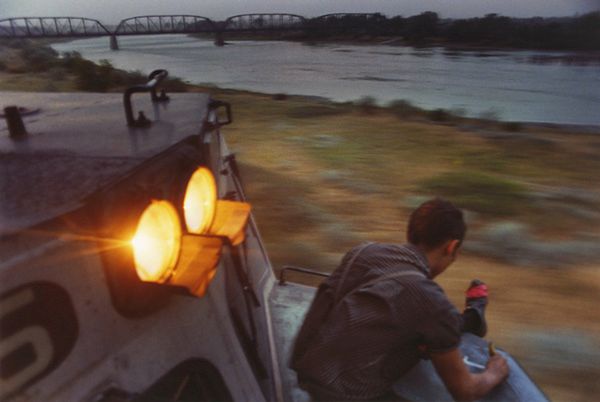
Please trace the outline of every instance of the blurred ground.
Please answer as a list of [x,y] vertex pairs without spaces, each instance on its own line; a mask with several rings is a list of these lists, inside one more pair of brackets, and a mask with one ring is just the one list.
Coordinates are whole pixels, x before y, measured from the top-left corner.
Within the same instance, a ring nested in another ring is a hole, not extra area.
[[[298,98],[276,101],[267,96],[222,92],[215,95],[232,103],[236,122],[224,130],[241,163],[248,195],[276,270],[289,263],[325,271],[333,270],[346,249],[364,240],[403,242],[406,219],[412,208],[430,196],[443,195],[466,209],[470,227],[462,258],[438,280],[458,307],[462,306],[465,287],[475,276],[487,282],[491,289],[488,338],[514,354],[553,401],[593,401],[600,391],[600,317],[597,306],[600,302],[600,186],[596,178],[600,168],[600,133],[573,132],[559,128],[520,127],[514,132],[495,122],[454,120],[434,122],[419,113],[398,117],[397,111],[329,103]],[[311,283],[311,279],[299,277],[295,279]]]

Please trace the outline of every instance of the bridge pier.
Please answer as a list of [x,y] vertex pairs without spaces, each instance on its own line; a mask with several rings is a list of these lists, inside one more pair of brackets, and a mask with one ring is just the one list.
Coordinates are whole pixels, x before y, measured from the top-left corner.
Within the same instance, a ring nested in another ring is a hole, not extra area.
[[219,31],[215,32],[215,37],[214,42],[215,46],[221,47],[225,45],[225,43],[224,36],[222,31]]
[[113,50],[119,50],[119,44],[118,46],[117,36],[115,35],[111,35],[110,38],[110,49]]

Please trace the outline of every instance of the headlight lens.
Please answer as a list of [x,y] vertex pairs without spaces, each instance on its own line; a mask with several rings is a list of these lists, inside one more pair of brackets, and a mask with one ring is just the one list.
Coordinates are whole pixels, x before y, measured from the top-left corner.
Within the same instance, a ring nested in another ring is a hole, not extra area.
[[167,279],[175,266],[179,255],[181,240],[181,226],[176,210],[168,201],[152,201],[150,205],[145,209],[141,216],[134,236],[131,241],[133,248],[135,267],[139,278],[144,281],[155,282],[162,282]]
[[187,229],[190,233],[197,234],[205,234],[209,229],[214,217],[217,194],[216,193],[216,185],[215,180],[210,170],[204,167],[200,167],[194,172],[189,181],[187,186],[183,204],[184,216]]

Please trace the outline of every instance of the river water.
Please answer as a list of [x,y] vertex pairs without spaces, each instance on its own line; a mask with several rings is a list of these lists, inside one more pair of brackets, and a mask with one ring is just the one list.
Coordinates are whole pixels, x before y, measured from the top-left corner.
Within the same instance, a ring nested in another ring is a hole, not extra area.
[[268,93],[284,93],[325,97],[339,101],[355,100],[368,95],[382,105],[401,98],[426,109],[445,108],[476,117],[486,117],[512,121],[600,125],[600,64],[576,65],[558,62],[534,63],[531,59],[564,56],[559,52],[513,51],[451,51],[441,48],[419,49],[401,46],[332,44],[313,46],[292,42],[268,41],[233,41],[225,47],[215,47],[211,40],[192,38],[185,35],[119,36],[120,51],[110,51],[107,38],[84,39],[52,45],[58,51],[77,51],[90,60],[108,59],[115,67],[147,73],[157,68],[167,69],[170,74],[189,82]]

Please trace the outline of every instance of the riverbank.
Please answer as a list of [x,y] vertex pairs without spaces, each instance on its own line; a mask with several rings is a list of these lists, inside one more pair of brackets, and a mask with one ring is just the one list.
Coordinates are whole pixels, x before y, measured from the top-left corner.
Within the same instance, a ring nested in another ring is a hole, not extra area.
[[595,66],[551,65],[530,62],[533,57],[555,55],[547,52],[447,52],[440,48],[421,48],[366,45],[324,45],[306,46],[300,43],[280,41],[233,41],[230,46],[218,48],[210,41],[194,39],[183,35],[148,37],[127,37],[122,39],[120,52],[110,51],[103,38],[83,40],[52,46],[61,52],[80,51],[85,57],[98,62],[107,58],[117,67],[132,70],[139,69],[149,73],[149,66],[159,66],[195,84],[209,83],[228,88],[243,89],[263,93],[284,93],[322,96],[340,102],[354,101],[363,96],[370,96],[383,106],[403,98],[427,110],[448,109],[459,115],[497,120],[587,124],[600,124],[596,111],[600,105],[600,99],[594,90],[600,82]]
[[[597,319],[597,306],[600,301],[600,271],[598,241],[600,222],[600,186],[596,178],[600,168],[600,131],[582,132],[566,127],[499,122],[488,119],[468,119],[444,110],[425,111],[400,100],[386,107],[377,106],[370,97],[340,104],[320,98],[283,94],[271,95],[206,86],[191,86],[175,80],[170,90],[204,91],[232,105],[234,122],[222,129],[231,148],[236,152],[249,201],[276,272],[286,263],[330,272],[348,248],[366,240],[402,243],[408,212],[424,199],[437,195],[449,198],[467,211],[469,228],[463,256],[438,280],[456,305],[462,307],[465,287],[474,276],[486,281],[492,290],[488,314],[490,338],[516,355],[552,399],[558,401],[589,401],[600,393],[599,385],[594,379],[600,377],[600,323]],[[23,54],[18,49],[2,60],[7,67],[0,74],[0,90],[80,91],[86,67],[96,76],[107,78],[109,85],[103,90],[119,92],[130,82],[146,79],[140,74],[119,71],[106,64],[90,67],[88,63],[52,60],[45,71],[33,71],[44,64],[18,62],[44,52],[38,47],[36,52]]]
[[[490,52],[535,51],[552,51],[562,53],[539,57],[534,56],[530,58],[530,63],[543,64],[560,64],[586,66],[591,65],[600,65],[600,50],[594,49],[583,50],[579,49],[550,49],[538,47],[518,47],[507,44],[491,43],[451,42],[437,38],[430,38],[426,40],[418,41],[409,40],[403,37],[397,37],[364,35],[346,36],[342,35],[319,38],[293,32],[291,33],[253,34],[243,33],[226,33],[222,35],[225,47],[232,41],[286,41],[299,43],[309,46],[340,45],[364,46],[379,45],[394,47],[410,47],[414,49],[429,49],[440,48],[444,50],[445,54],[456,56],[463,54],[476,53],[483,57],[491,57]],[[210,40],[214,40],[214,34],[189,34],[188,37]]]
[[[371,14],[332,14],[316,18],[304,19],[298,32],[285,30],[271,34],[289,40],[297,40],[311,43],[348,41],[352,43],[380,41],[385,41],[391,44],[396,43],[403,46],[434,46],[491,48],[495,49],[574,50],[600,51],[600,11],[569,17],[541,18],[513,18],[496,14],[488,14],[482,17],[463,19],[442,18],[435,12],[427,11],[417,15],[406,17],[400,15],[389,17],[379,13]],[[251,34],[267,35],[258,29],[264,25],[262,18],[255,18],[249,27],[255,31]],[[233,33],[234,37],[241,38],[248,36],[248,33]]]

